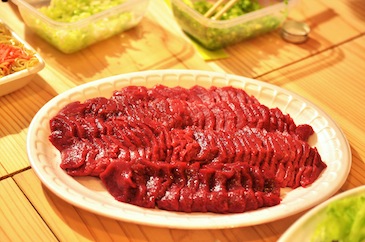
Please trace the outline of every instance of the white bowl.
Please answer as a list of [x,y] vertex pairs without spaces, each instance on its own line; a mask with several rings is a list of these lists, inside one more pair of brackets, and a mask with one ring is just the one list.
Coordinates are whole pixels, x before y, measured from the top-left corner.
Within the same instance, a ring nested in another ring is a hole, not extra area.
[[0,24],[5,25],[6,28],[8,28],[12,35],[14,39],[15,39],[22,43],[26,49],[28,49],[34,52],[36,57],[39,61],[38,64],[30,68],[19,71],[5,76],[0,78],[0,96],[2,96],[8,94],[17,90],[23,87],[29,83],[32,79],[34,75],[44,68],[45,64],[43,60],[39,54],[24,40],[21,38],[2,21],[0,19]]
[[280,238],[277,242],[286,242],[295,241],[310,242],[314,232],[316,228],[321,222],[325,217],[325,211],[328,205],[335,201],[349,197],[358,195],[365,194],[365,185],[363,185],[338,194],[332,197],[326,201],[315,207],[308,212],[299,219],[293,224],[289,228]]

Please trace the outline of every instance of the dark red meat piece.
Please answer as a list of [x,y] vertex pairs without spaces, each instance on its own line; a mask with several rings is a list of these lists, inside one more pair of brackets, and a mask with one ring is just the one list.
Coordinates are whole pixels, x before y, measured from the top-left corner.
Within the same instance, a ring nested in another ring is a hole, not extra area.
[[241,212],[278,204],[280,200],[280,187],[295,188],[301,186],[306,187],[313,183],[326,167],[317,150],[306,142],[314,132],[310,124],[296,125],[291,117],[277,108],[269,108],[261,103],[254,97],[247,94],[244,90],[231,87],[217,87],[205,88],[198,86],[187,89],[180,87],[169,88],[160,84],[152,88],[129,86],[115,92],[111,98],[97,97],[82,102],[74,102],[69,104],[50,120],[51,133],[49,140],[61,153],[61,167],[71,176],[100,176],[107,188],[116,199],[144,207],[157,207],[167,210],[190,212],[205,211],[221,213],[234,212]]
[[104,172],[100,176],[108,191],[119,201],[134,204],[139,206],[151,208],[156,206],[161,209],[174,211],[195,212],[237,213],[280,204],[280,188],[273,175],[268,172],[263,172],[259,169],[243,163],[215,164],[200,167],[198,162],[190,165],[184,162],[180,162],[172,164],[151,162],[143,159],[132,162],[118,161],[110,164]]

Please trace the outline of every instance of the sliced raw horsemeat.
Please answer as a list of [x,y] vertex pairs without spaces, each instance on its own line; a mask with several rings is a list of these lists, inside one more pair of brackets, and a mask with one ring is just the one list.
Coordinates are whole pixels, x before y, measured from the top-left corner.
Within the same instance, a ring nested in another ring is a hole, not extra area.
[[309,145],[307,141],[314,131],[309,124],[295,124],[292,118],[277,108],[270,108],[262,104],[254,97],[247,94],[244,90],[232,87],[217,87],[205,88],[197,85],[189,89],[158,85],[153,88],[130,86],[114,92],[110,98],[100,97],[89,99],[83,102],[74,102],[67,105],[50,120],[50,141],[61,153],[61,166],[70,176],[96,176],[102,179],[108,191],[118,200],[145,207],[157,207],[161,209],[186,212],[205,211],[220,213],[241,212],[278,204],[280,200],[280,188],[287,187],[293,188],[309,186],[318,178],[326,166],[316,148]]
[[190,165],[184,162],[179,162],[171,164],[150,161],[142,159],[137,160],[132,162],[120,160],[109,165],[108,167],[100,176],[107,189],[118,201],[125,202],[144,207],[151,208],[157,207],[166,210],[188,212],[201,212],[232,213],[243,212],[276,205],[280,203],[280,187],[272,173],[268,172],[263,172],[256,167],[243,163],[230,163],[226,164],[218,163],[200,166],[199,162]]

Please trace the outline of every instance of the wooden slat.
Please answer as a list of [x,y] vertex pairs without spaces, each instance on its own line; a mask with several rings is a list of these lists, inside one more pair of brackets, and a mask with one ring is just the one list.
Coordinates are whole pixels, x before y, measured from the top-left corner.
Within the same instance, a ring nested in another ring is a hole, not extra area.
[[14,93],[0,97],[0,110],[1,114],[0,123],[0,164],[6,172],[7,175],[29,167],[29,161],[26,152],[26,137],[28,128],[33,117],[38,111],[55,93],[52,89],[44,86],[44,81],[37,75],[30,84]]
[[179,241],[202,241],[216,241],[227,242],[242,241],[242,238],[250,239],[250,241],[262,241],[265,236],[273,241],[277,240],[279,236],[290,224],[282,223],[280,228],[272,223],[250,227],[218,230],[187,230],[171,229],[140,225],[118,221],[94,214],[79,208],[72,206],[58,197],[42,185],[40,181],[32,170],[28,170],[14,176],[14,179],[18,185],[55,235],[59,241],[152,241],[164,241],[168,242]]
[[[79,210],[59,198],[42,186],[41,182],[35,175],[31,169],[14,176],[14,179],[33,205],[38,211],[40,215],[52,230],[53,232],[60,241],[92,241],[97,237],[101,229],[100,222],[93,216],[82,216],[86,211]],[[106,242],[109,236],[105,231],[103,232]],[[114,231],[121,235],[119,238],[123,238],[121,231]],[[86,227],[90,224],[90,228]],[[92,224],[88,223],[92,222]]]
[[325,0],[303,0],[290,14],[290,18],[307,22],[312,28],[309,41],[298,46],[282,41],[277,31],[225,49],[231,58],[207,63],[202,60],[192,46],[176,27],[171,14],[163,11],[162,0],[151,1],[150,9],[140,26],[72,55],[65,55],[60,53],[25,27],[13,3],[0,3],[0,16],[15,30],[40,52],[46,61],[46,68],[37,75],[29,85],[11,94],[0,98],[0,180],[0,241],[164,241],[168,242],[179,241],[276,241],[283,232],[305,212],[270,223],[249,227],[218,230],[183,230],[152,227],[118,221],[97,215],[71,205],[61,199],[44,187],[31,169],[25,170],[30,165],[26,153],[26,135],[31,119],[42,106],[53,97],[77,85],[107,76],[135,71],[154,69],[185,69],[222,70],[231,73],[252,77],[283,87],[299,94],[316,104],[331,116],[343,130],[351,145],[353,162],[350,174],[341,191],[365,184],[365,177],[362,173],[365,169],[365,114],[363,106],[365,99],[364,79],[365,73],[365,27],[364,23],[365,5],[357,1],[338,0],[329,2]]
[[37,212],[32,206],[19,188],[15,183],[11,177],[0,181],[0,241],[4,242],[9,241],[57,241],[53,234],[49,229]]
[[226,52],[230,55],[230,58],[215,61],[224,71],[250,77],[257,77],[271,71],[285,66],[291,63],[307,58],[328,48],[335,46],[359,36],[365,33],[365,26],[364,22],[365,10],[365,4],[361,4],[357,1],[335,0],[337,1],[315,0],[307,0],[303,1],[299,0],[297,4],[289,11],[289,19],[307,22],[311,29],[308,41],[304,44],[292,44],[283,40],[280,35],[280,29],[264,35],[226,48]]
[[2,165],[0,161],[0,177],[4,177],[8,174],[4,167]]

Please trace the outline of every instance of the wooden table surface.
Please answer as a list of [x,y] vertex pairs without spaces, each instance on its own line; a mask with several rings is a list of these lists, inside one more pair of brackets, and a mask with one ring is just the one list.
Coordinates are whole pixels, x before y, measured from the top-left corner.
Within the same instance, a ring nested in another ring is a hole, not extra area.
[[295,221],[302,216],[304,212],[273,222],[243,228],[194,230],[162,228],[128,223],[96,215],[68,204],[43,186],[31,167],[26,152],[26,136],[30,122],[39,109],[52,98],[65,91],[80,84],[117,74],[156,69],[189,69],[212,70],[240,75],[268,82],[299,94],[319,107],[332,117],[345,134],[350,144],[352,156],[352,166],[349,175],[340,192],[365,184],[365,89],[365,5],[362,0],[308,0],[299,2],[289,14],[289,18],[306,22],[311,28],[310,39],[302,45],[291,44],[282,40],[277,31],[224,49],[229,57],[213,61],[205,61],[176,26],[170,11],[163,0],[152,0],[145,18],[137,27],[71,55],[62,54],[40,38],[25,26],[16,6],[10,2],[0,2],[0,18],[37,50],[45,60],[46,66],[27,86],[0,98],[0,241],[213,241],[276,241],[285,230]]

